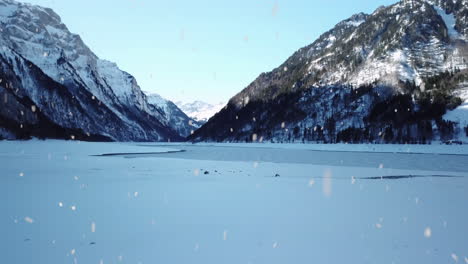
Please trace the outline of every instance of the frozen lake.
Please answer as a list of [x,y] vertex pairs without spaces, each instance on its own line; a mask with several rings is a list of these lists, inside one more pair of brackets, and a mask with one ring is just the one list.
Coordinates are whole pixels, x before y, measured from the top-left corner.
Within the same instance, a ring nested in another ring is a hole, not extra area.
[[0,192],[2,196],[0,203],[0,257],[4,263],[282,263],[468,263],[468,146],[458,146],[289,145],[200,144],[89,143],[56,141],[28,141],[24,142],[0,142]]

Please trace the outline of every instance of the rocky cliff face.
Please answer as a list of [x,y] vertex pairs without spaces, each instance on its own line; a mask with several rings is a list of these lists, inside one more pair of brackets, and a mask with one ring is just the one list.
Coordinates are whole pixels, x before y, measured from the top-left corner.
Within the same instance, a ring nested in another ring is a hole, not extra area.
[[440,0],[436,1],[408,0],[385,7],[381,7],[371,14],[358,14],[337,24],[334,28],[320,36],[314,43],[297,51],[285,62],[271,72],[263,73],[245,89],[231,99],[229,105],[192,136],[191,140],[238,141],[267,140],[276,141],[317,141],[334,142],[338,141],[355,142],[369,141],[390,142],[421,142],[440,137],[445,138],[455,135],[456,125],[441,119],[446,111],[458,106],[461,102],[456,94],[467,86],[468,75],[467,71],[468,51],[466,31],[468,0]]
[[49,9],[8,0],[0,0],[0,95],[2,107],[0,109],[0,136],[6,138],[28,138],[33,136],[49,138],[73,138],[87,140],[152,141],[181,140],[187,135],[186,131],[170,121],[169,114],[161,106],[149,103],[147,97],[141,90],[134,77],[118,68],[116,64],[100,59],[86,46],[78,35],[70,33],[66,26],[62,23],[59,16]]

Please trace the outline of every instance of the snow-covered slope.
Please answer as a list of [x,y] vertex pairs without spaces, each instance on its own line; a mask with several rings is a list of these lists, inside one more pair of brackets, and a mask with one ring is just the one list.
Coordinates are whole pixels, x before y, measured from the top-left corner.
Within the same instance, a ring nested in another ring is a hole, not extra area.
[[224,109],[191,137],[195,140],[237,141],[264,140],[283,141],[304,140],[335,142],[346,141],[424,142],[435,137],[449,138],[455,124],[443,122],[442,117],[446,110],[456,107],[461,101],[455,98],[468,80],[468,46],[466,40],[468,5],[467,0],[439,0],[435,1],[405,0],[392,5],[381,7],[371,14],[357,14],[337,24],[334,28],[320,36],[314,43],[298,50],[280,66],[270,72],[263,73],[246,88],[232,98]]
[[457,95],[462,99],[464,103],[453,110],[447,112],[443,117],[444,120],[452,121],[459,125],[457,133],[458,137],[463,139],[468,142],[468,83],[464,83],[462,88],[457,91]]
[[0,125],[4,135],[22,138],[30,136],[109,140],[130,141],[157,141],[178,140],[182,138],[176,125],[170,123],[162,110],[147,102],[147,98],[138,85],[134,77],[118,68],[116,64],[100,59],[86,46],[78,35],[70,33],[57,14],[50,9],[8,0],[0,0],[0,66],[0,90],[3,106],[0,112]]
[[201,101],[195,101],[191,103],[176,102],[180,109],[190,117],[197,121],[201,123],[205,123],[213,116],[223,108],[223,107],[227,104],[223,103],[212,104]]

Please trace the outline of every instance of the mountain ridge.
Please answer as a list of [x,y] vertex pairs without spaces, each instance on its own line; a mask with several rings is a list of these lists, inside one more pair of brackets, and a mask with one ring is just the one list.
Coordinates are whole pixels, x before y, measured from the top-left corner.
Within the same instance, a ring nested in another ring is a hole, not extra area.
[[[248,141],[263,139],[275,141],[289,141],[293,140],[335,142],[342,131],[355,131],[359,134],[373,134],[357,141],[376,141],[389,142],[424,141],[438,137],[451,137],[443,132],[447,126],[454,130],[454,124],[443,122],[442,117],[446,110],[461,103],[454,95],[456,91],[466,86],[468,50],[466,42],[466,32],[459,33],[456,28],[466,28],[467,0],[411,1],[407,0],[388,6],[381,7],[369,15],[360,13],[342,21],[311,44],[300,49],[279,66],[270,72],[263,73],[249,85],[230,100],[226,108],[189,138],[194,141]],[[406,111],[412,114],[403,118],[393,115],[393,120],[380,115],[390,115],[380,104],[384,102],[398,111],[399,105],[407,104]],[[309,137],[309,131],[317,132],[317,127],[325,134]],[[427,129],[429,125],[432,135],[423,135]],[[447,25],[451,21],[454,27],[452,31]],[[273,108],[285,107],[283,112]],[[429,116],[428,110],[434,110],[434,114]],[[380,114],[376,114],[376,107],[380,109]],[[399,100],[391,101],[400,95]],[[372,111],[375,119],[371,119]]]
[[0,20],[1,36],[0,59],[1,65],[0,80],[0,95],[5,106],[0,111],[0,136],[7,138],[51,137],[66,138],[78,138],[84,140],[92,140],[91,135],[109,140],[124,141],[181,141],[192,130],[187,117],[180,113],[180,117],[186,122],[171,123],[171,115],[158,105],[150,104],[133,76],[119,69],[115,63],[100,59],[93,53],[77,34],[71,33],[52,9],[10,0],[0,0]]

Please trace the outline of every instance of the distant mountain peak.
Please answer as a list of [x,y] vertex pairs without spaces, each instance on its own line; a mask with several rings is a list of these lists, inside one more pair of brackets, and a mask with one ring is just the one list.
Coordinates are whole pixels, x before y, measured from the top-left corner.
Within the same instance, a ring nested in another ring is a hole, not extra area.
[[213,104],[205,102],[200,100],[196,100],[196,101],[189,103],[177,102],[176,104],[190,117],[199,122],[204,123],[206,122],[213,116],[222,109],[225,105],[225,103],[221,103]]

